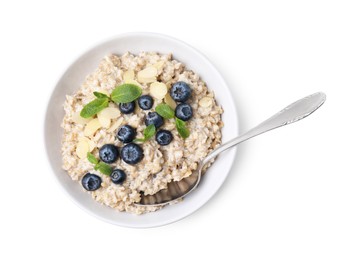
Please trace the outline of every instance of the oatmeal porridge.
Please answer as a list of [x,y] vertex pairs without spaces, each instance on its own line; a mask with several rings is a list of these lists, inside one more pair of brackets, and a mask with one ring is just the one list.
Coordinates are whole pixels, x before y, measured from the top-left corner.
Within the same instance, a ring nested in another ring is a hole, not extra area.
[[78,181],[85,191],[89,193],[96,201],[120,211],[140,214],[157,210],[162,207],[137,205],[143,195],[150,195],[166,188],[169,182],[178,181],[191,175],[196,169],[200,160],[221,143],[221,129],[223,125],[221,118],[223,111],[216,101],[214,95],[196,73],[186,68],[184,64],[172,58],[172,54],[160,54],[152,52],[142,52],[137,55],[126,53],[122,56],[114,55],[105,56],[95,71],[87,77],[81,87],[71,95],[67,95],[64,106],[65,114],[62,125],[64,131],[62,145],[63,168],[74,181]]

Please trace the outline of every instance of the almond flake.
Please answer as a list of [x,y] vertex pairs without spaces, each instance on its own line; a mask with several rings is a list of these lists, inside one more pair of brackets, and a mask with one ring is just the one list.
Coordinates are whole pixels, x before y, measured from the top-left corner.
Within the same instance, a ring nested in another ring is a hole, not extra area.
[[89,152],[92,152],[96,147],[96,146],[95,142],[86,137],[83,137],[79,138],[79,141],[83,141],[88,143],[89,147]]
[[78,142],[76,149],[76,153],[79,158],[82,159],[86,158],[87,154],[89,151],[89,145],[86,141],[82,140],[83,141]]
[[97,114],[100,125],[104,128],[109,128],[110,126],[111,121],[110,118],[106,117],[102,115],[99,115],[99,113]]
[[74,113],[72,117],[72,121],[77,124],[83,125],[87,124],[91,119],[92,121],[92,118],[84,118],[80,116],[80,112],[75,112],[77,113]]
[[126,81],[130,80],[134,80],[135,76],[135,74],[133,70],[129,69],[130,70],[125,71],[123,75],[123,80]]
[[84,135],[89,137],[94,135],[93,134],[101,127],[101,125],[99,121],[97,117],[96,119],[92,119],[89,123],[88,122],[84,130]]
[[150,94],[155,98],[159,100],[163,99],[167,93],[167,88],[166,84],[159,82],[155,82],[150,85]]
[[157,72],[158,74],[157,68],[156,68],[152,66],[145,68],[145,69],[138,72],[137,76],[137,80],[141,83],[148,83],[155,82],[156,80]]
[[101,126],[105,128],[109,128],[111,123],[111,119],[112,119],[116,118],[120,116],[120,112],[119,109],[111,107],[109,107],[104,109],[97,114],[99,122],[100,122]]
[[177,108],[176,107],[176,103],[172,98],[169,93],[167,93],[164,98],[164,102],[168,105],[173,109]]
[[164,65],[165,62],[163,61],[159,61],[156,63],[152,65],[158,70],[162,69]]
[[213,103],[212,98],[208,97],[203,97],[205,98],[200,99],[199,104],[201,107],[206,108],[212,106]]
[[108,132],[113,132],[117,130],[121,124],[123,120],[123,118],[119,118],[118,120],[114,122],[108,130]]
[[118,118],[121,114],[120,110],[118,108],[114,107],[108,107],[104,109],[98,113],[98,117],[100,115],[106,117],[110,119]]

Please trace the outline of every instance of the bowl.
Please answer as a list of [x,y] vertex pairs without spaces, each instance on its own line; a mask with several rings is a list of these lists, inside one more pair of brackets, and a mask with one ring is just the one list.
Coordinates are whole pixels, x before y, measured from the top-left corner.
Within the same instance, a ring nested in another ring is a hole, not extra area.
[[113,224],[126,227],[141,228],[155,227],[171,223],[190,215],[206,203],[220,188],[227,176],[235,159],[237,149],[233,148],[217,158],[215,162],[205,175],[200,185],[195,191],[185,198],[183,202],[168,206],[158,211],[137,216],[130,213],[120,212],[97,202],[87,193],[83,191],[79,183],[72,180],[62,168],[61,147],[61,141],[63,132],[60,126],[64,115],[63,106],[66,94],[70,94],[80,87],[86,76],[95,70],[102,58],[110,53],[121,54],[128,51],[136,54],[142,51],[154,51],[162,53],[172,53],[174,58],[184,63],[190,69],[196,72],[207,84],[208,88],[214,91],[218,103],[222,105],[224,112],[222,119],[225,125],[222,130],[223,143],[238,136],[238,116],[232,95],[223,78],[210,61],[199,52],[184,42],[168,36],[154,33],[126,33],[98,44],[77,58],[62,75],[55,87],[48,103],[44,125],[45,145],[49,163],[55,178],[72,201],[85,211],[100,219]]

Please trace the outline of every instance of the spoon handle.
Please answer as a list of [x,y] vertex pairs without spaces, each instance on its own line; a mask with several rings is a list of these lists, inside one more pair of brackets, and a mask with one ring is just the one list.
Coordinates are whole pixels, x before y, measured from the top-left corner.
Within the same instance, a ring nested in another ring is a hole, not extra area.
[[317,92],[317,93],[310,95],[291,104],[279,112],[244,134],[243,134],[220,146],[211,152],[203,161],[201,165],[204,165],[219,154],[224,151],[232,147],[253,137],[261,134],[276,128],[290,124],[298,121],[308,116],[320,107],[324,103],[326,99],[326,95],[321,92]]

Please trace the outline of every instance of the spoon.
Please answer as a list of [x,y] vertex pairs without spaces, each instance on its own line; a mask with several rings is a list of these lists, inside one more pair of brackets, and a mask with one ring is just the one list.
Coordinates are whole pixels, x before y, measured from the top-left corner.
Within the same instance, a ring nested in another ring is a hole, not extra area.
[[326,101],[326,95],[320,91],[316,93],[301,99],[293,103],[249,131],[235,138],[213,150],[203,159],[199,163],[196,171],[193,172],[190,176],[179,181],[173,181],[169,183],[167,188],[159,191],[152,195],[142,195],[140,201],[137,205],[163,206],[185,197],[197,188],[200,182],[202,174],[202,169],[213,159],[219,154],[228,149],[251,138],[276,128],[296,122],[308,116],[320,107]]

